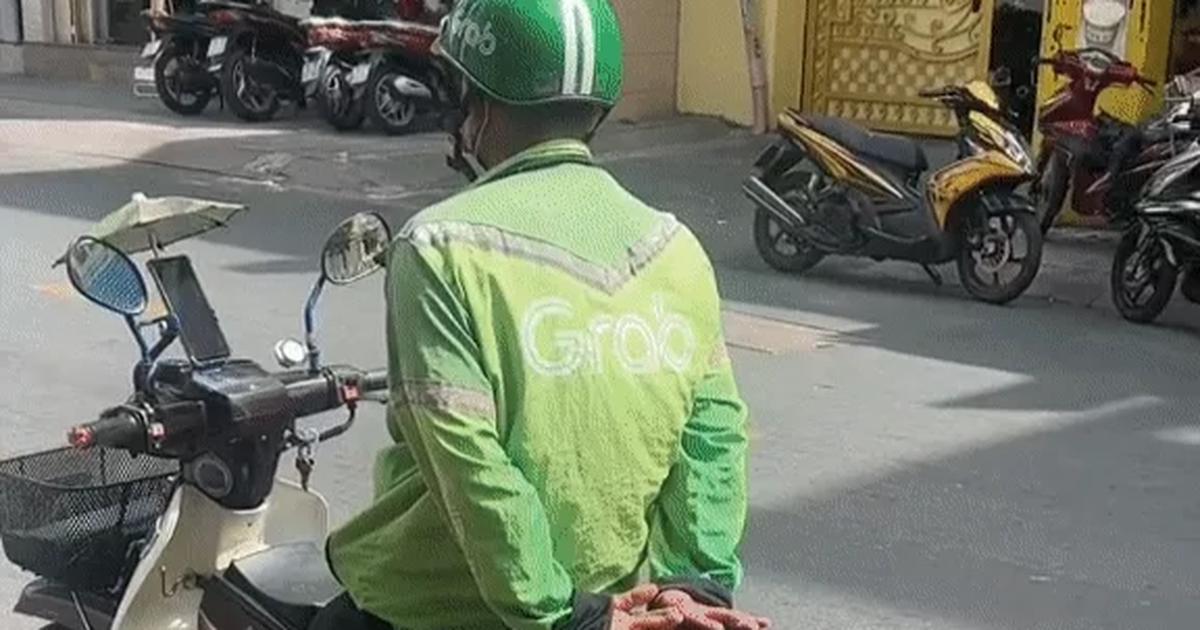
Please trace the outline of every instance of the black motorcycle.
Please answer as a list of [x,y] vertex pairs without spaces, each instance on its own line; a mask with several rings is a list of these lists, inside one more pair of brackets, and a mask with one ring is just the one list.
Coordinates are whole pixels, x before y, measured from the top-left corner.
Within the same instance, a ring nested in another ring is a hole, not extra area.
[[1181,291],[1190,302],[1200,303],[1200,171],[1200,139],[1158,169],[1146,183],[1132,216],[1123,226],[1123,232],[1112,263],[1110,285],[1113,304],[1124,318],[1135,323],[1149,323],[1156,319],[1169,303],[1182,272],[1183,276]]
[[216,79],[209,73],[206,58],[210,40],[216,34],[217,28],[209,14],[208,5],[201,5],[190,11],[171,15],[146,11],[141,12],[153,36],[151,41],[142,49],[140,56],[148,64],[134,68],[134,94],[140,97],[156,97],[170,110],[183,116],[194,116],[203,112],[218,88]]
[[292,102],[302,109],[306,105],[301,77],[307,38],[298,18],[280,12],[265,4],[248,4],[220,1],[204,2],[217,29],[207,48],[208,71],[217,78],[222,98],[240,119],[251,122],[260,122],[272,119],[282,105]]

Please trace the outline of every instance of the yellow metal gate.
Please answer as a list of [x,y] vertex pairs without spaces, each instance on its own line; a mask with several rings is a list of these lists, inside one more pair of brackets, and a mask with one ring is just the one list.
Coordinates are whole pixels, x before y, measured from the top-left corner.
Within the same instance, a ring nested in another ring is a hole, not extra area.
[[880,130],[937,135],[951,135],[955,128],[952,115],[938,104],[918,97],[917,91],[987,76],[994,0],[983,0],[979,11],[972,11],[972,0],[809,0],[805,44],[802,104],[803,111],[815,114],[843,117]]

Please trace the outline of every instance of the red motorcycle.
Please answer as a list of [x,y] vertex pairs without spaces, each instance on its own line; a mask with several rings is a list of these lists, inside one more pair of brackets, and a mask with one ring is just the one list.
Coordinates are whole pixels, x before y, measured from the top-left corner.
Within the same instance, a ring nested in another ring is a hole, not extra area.
[[[1055,73],[1069,78],[1069,83],[1060,89],[1044,104],[1038,119],[1038,128],[1043,136],[1038,165],[1039,179],[1033,192],[1036,199],[1043,233],[1049,230],[1062,208],[1068,192],[1073,187],[1074,206],[1083,214],[1100,214],[1106,210],[1112,216],[1123,216],[1132,199],[1124,194],[1109,196],[1110,191],[1137,191],[1155,169],[1173,155],[1171,134],[1151,133],[1147,127],[1130,125],[1103,112],[1095,113],[1097,97],[1108,87],[1138,85],[1149,91],[1157,83],[1140,75],[1134,66],[1103,49],[1093,48],[1066,50],[1061,46],[1060,33],[1055,32],[1055,41],[1059,43],[1059,51],[1051,58],[1038,59],[1039,63],[1051,65]],[[1108,176],[1115,159],[1121,161],[1115,178]]]

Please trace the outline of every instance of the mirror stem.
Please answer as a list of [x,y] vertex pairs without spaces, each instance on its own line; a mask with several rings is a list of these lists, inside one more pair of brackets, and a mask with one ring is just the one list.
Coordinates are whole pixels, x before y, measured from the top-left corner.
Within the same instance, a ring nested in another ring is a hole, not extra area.
[[309,370],[315,374],[320,369],[319,352],[315,335],[315,309],[326,280],[323,273],[314,285],[305,307],[304,314],[304,322],[305,340],[308,352]]
[[142,361],[149,361],[150,350],[144,337],[141,333],[140,327],[136,318],[131,315],[126,315],[125,320],[138,345],[141,358]]
[[148,361],[156,361],[156,360],[177,337],[178,331],[174,325],[172,319],[167,318],[165,324],[162,329],[159,339],[149,351]]

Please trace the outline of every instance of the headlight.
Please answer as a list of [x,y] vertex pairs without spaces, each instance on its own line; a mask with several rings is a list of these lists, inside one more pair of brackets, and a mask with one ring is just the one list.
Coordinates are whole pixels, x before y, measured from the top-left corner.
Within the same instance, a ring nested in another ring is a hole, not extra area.
[[998,135],[1002,145],[1001,148],[1008,157],[1018,164],[1022,169],[1032,173],[1035,167],[1031,147],[1024,137],[1008,129],[1000,129]]

